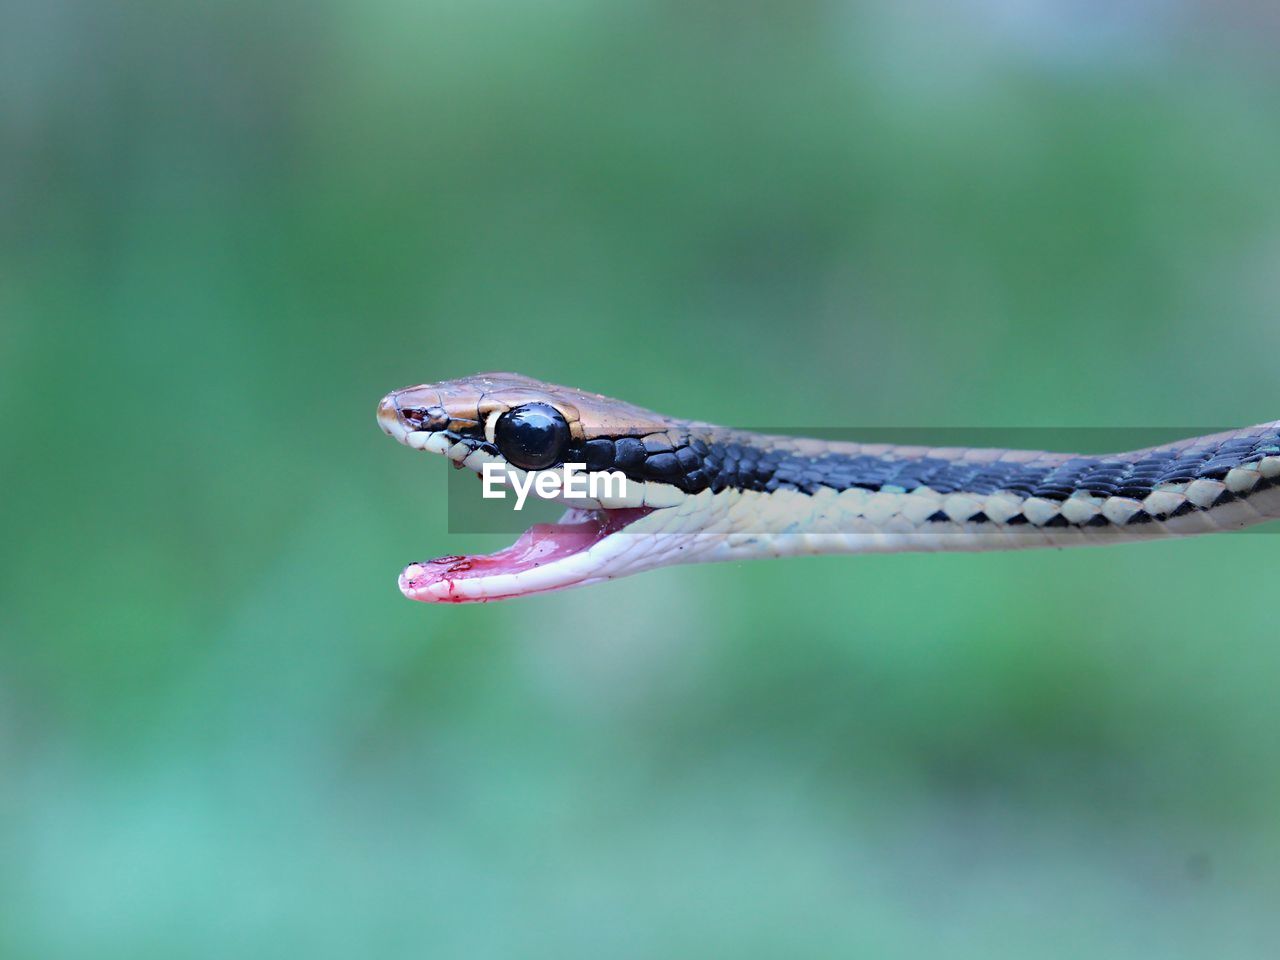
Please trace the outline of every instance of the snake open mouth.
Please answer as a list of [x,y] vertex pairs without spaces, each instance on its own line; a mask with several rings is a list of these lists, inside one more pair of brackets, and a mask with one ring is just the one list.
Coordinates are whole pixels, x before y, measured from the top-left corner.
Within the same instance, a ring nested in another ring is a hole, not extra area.
[[591,556],[606,540],[650,512],[651,508],[634,508],[585,510],[572,507],[556,524],[538,524],[525,531],[512,546],[487,555],[451,555],[409,565],[400,576],[398,586],[407,598],[429,602],[482,602],[487,600],[526,595],[588,582],[599,565]]

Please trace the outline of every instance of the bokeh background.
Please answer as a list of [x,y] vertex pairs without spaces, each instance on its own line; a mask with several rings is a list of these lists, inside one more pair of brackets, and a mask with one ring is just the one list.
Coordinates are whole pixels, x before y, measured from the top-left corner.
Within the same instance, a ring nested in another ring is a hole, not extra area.
[[501,540],[447,531],[445,465],[394,445],[375,428],[374,403],[391,387],[508,368],[683,415],[754,427],[1235,426],[1280,416],[1279,19],[1272,4],[1243,2],[593,3],[577,0],[163,3],[9,0],[0,31],[0,528],[0,957],[1268,957],[1280,936],[1280,642],[1276,628],[1280,539],[1262,535],[1028,555],[854,557],[677,569],[510,604],[436,609],[403,601],[394,584],[399,567],[422,556],[496,548]]

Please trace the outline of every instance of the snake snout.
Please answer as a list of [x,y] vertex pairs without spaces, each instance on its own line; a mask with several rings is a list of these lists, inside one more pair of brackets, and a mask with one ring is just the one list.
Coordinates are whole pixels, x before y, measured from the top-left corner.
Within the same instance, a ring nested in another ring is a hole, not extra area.
[[398,410],[395,403],[393,394],[389,394],[379,402],[377,410],[377,419],[380,428],[389,435],[395,436],[403,427]]
[[380,428],[386,433],[397,438],[402,438],[410,433],[420,431],[437,431],[447,427],[450,420],[448,413],[442,408],[436,395],[424,395],[419,388],[410,388],[405,390],[395,391],[384,397],[378,405],[377,417]]

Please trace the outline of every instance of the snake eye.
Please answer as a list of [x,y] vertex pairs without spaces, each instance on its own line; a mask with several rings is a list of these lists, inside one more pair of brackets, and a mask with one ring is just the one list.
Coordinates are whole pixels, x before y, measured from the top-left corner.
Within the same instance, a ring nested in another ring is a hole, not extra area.
[[512,409],[500,415],[495,426],[495,440],[501,455],[514,466],[527,470],[538,470],[551,466],[563,458],[569,439],[569,427],[562,414],[552,406],[540,403],[531,403]]

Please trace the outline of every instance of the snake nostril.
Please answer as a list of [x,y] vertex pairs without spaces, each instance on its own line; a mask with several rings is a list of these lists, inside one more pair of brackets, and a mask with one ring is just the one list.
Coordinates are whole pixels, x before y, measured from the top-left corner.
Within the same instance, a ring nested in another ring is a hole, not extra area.
[[426,407],[414,406],[408,406],[399,408],[400,416],[407,425],[415,429],[421,428],[423,424],[432,418],[430,410]]
[[436,430],[441,429],[449,423],[449,416],[440,406],[434,406],[404,405],[397,408],[401,420],[410,430]]

